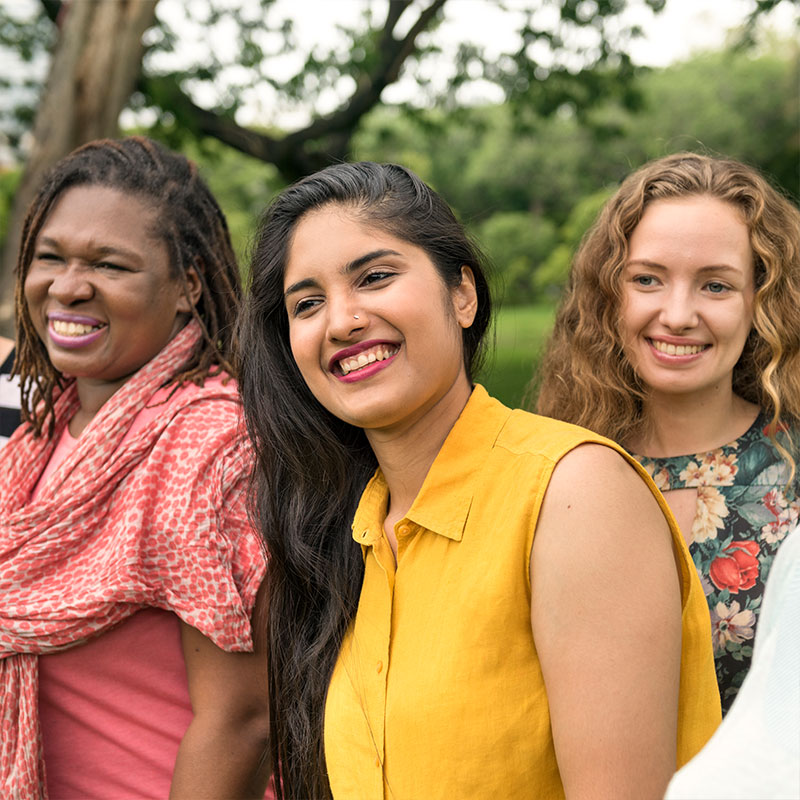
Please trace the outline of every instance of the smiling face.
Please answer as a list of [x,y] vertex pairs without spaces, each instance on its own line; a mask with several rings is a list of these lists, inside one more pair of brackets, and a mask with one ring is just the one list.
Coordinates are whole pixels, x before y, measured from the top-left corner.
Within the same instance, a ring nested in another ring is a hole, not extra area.
[[70,188],[58,199],[37,236],[34,253],[24,284],[25,300],[36,331],[44,344],[54,368],[77,379],[79,388],[90,385],[108,396],[161,350],[181,328],[201,289],[195,272],[187,276],[193,298],[187,299],[180,281],[172,276],[166,244],[152,234],[157,213],[137,197],[109,187],[92,185]]
[[698,400],[732,394],[732,374],[752,326],[755,288],[753,257],[746,225],[736,207],[707,195],[654,201],[646,209],[629,242],[629,258],[623,273],[622,323],[625,353],[653,395],[694,395]]
[[477,304],[471,270],[463,267],[461,286],[448,289],[427,254],[418,247],[358,220],[346,209],[330,205],[303,215],[292,236],[284,278],[284,287],[292,353],[303,378],[318,401],[333,414],[348,423],[371,431],[407,429],[433,409],[452,407],[458,416],[471,391],[464,364],[462,330],[472,324]]

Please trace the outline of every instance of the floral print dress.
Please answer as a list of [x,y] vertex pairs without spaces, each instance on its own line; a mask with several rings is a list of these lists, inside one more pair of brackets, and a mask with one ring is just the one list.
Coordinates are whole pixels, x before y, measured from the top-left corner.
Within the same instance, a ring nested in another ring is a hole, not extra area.
[[[637,457],[662,491],[697,488],[697,505],[689,545],[710,609],[715,662],[723,713],[728,711],[748,671],[753,651],[753,640],[766,579],[779,545],[800,517],[800,480],[796,474],[787,489],[790,470],[767,434],[768,418],[761,413],[748,431],[732,442],[709,452],[664,458]],[[785,431],[778,436],[785,445]]]

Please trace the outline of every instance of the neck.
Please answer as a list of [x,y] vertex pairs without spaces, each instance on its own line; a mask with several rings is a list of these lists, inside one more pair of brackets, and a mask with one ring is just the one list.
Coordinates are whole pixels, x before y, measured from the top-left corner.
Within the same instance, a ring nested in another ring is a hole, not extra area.
[[130,376],[125,376],[117,381],[111,382],[96,382],[80,378],[76,379],[76,384],[80,407],[68,424],[70,434],[77,438],[115,392],[127,381]]
[[457,382],[446,395],[401,429],[367,431],[367,437],[375,454],[389,489],[389,506],[384,526],[393,541],[393,525],[405,516],[419,492],[430,469],[444,442],[467,402],[471,393],[471,388],[465,374]]
[[701,397],[653,394],[645,403],[644,412],[648,425],[643,437],[629,443],[629,448],[640,455],[654,457],[667,457],[692,454],[715,449],[729,443],[740,436],[751,426],[759,411],[758,407],[733,393],[729,386],[727,391]]

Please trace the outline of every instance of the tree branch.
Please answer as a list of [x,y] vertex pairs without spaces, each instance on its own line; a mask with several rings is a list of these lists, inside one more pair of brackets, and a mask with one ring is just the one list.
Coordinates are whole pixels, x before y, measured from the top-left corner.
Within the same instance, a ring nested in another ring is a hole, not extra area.
[[238,125],[232,118],[200,107],[186,94],[172,76],[147,77],[141,75],[139,87],[146,95],[156,98],[156,104],[174,114],[179,124],[196,134],[214,137],[225,144],[246,154],[268,163],[273,163],[287,180],[294,180],[316,170],[330,162],[319,154],[309,153],[303,148],[288,144],[285,137],[279,139]]
[[428,27],[438,11],[444,6],[446,0],[433,0],[428,7],[423,10],[414,24],[404,38],[400,40],[394,38],[393,32],[400,15],[411,2],[404,1],[390,3],[386,21],[383,27],[379,47],[381,57],[373,74],[367,76],[345,105],[329,116],[317,119],[304,129],[291,134],[286,138],[294,142],[306,141],[349,129],[355,126],[364,115],[379,102],[380,96],[384,88],[397,80],[402,65],[415,49],[416,37]]
[[275,164],[286,179],[294,180],[346,156],[352,134],[361,118],[379,102],[383,89],[397,80],[404,61],[414,52],[417,38],[429,25],[447,0],[434,0],[424,9],[403,39],[394,38],[394,30],[402,14],[411,4],[411,0],[391,0],[378,45],[379,59],[373,72],[365,75],[350,98],[339,109],[328,116],[314,120],[306,127],[278,138],[250,130],[239,125],[231,118],[201,108],[184,92],[177,82],[165,76],[159,78],[143,77],[141,86],[148,95],[169,100],[165,106],[192,130],[216,138],[225,144],[261,160]]

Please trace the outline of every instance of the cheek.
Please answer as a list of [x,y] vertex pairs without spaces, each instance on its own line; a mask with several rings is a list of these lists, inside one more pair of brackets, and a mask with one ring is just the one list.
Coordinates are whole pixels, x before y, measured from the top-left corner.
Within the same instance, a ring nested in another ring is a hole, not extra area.
[[752,330],[754,323],[754,297],[750,297],[745,300],[745,310],[744,315],[746,328],[748,333]]
[[306,331],[301,332],[293,331],[290,326],[289,343],[289,349],[302,381],[315,399],[323,408],[333,411],[329,404],[328,392],[329,388],[326,379],[327,375],[320,366],[318,347]]
[[753,326],[753,311],[752,304],[744,300],[740,304],[730,304],[725,310],[725,314],[717,310],[716,319],[709,317],[709,326],[715,326],[719,332],[731,338],[746,337]]
[[650,294],[633,291],[623,293],[622,301],[616,315],[618,320],[617,330],[624,341],[640,336],[656,321],[660,311],[660,298],[655,294]]
[[289,347],[293,358],[298,367],[301,367],[303,358],[302,353],[302,343],[301,338],[295,332],[293,327],[290,327],[289,336]]
[[636,370],[640,360],[641,348],[644,343],[641,337],[643,329],[650,315],[642,308],[641,297],[635,294],[624,292],[623,297],[616,315],[616,332],[617,342],[621,343],[622,352],[620,360]]
[[641,316],[641,310],[636,297],[625,291],[616,315],[617,319],[617,332],[624,343],[634,336],[638,330]]
[[35,271],[31,270],[26,277],[23,286],[23,292],[25,300],[29,302],[41,293],[40,290],[41,283]]
[[292,356],[303,378],[307,384],[313,379],[312,368],[318,361],[313,355],[314,351],[310,331],[306,330],[299,330],[295,327],[290,325],[289,338],[289,345]]
[[459,324],[451,306],[444,308],[444,313],[433,322],[431,314],[416,320],[416,326],[407,325],[404,331],[407,351],[412,362],[426,365],[427,369],[441,373],[464,367],[464,330]]
[[47,292],[47,283],[38,275],[32,272],[28,274],[23,285],[23,294],[28,313],[30,314],[34,324],[38,326],[38,316],[37,311],[38,307],[46,296]]
[[[459,320],[459,312],[455,305],[455,300],[447,290],[442,292],[442,323],[446,332],[442,334],[442,338],[448,345],[463,349],[463,336],[465,328]],[[469,319],[469,325],[473,321]],[[429,342],[433,347],[433,341]]]
[[750,334],[753,329],[753,321],[751,316],[745,320],[739,320],[737,328],[732,331],[732,337],[737,341],[738,354],[740,356],[745,347]]

